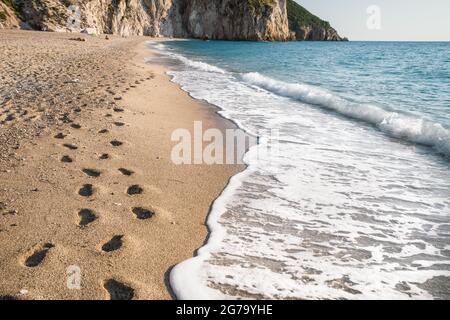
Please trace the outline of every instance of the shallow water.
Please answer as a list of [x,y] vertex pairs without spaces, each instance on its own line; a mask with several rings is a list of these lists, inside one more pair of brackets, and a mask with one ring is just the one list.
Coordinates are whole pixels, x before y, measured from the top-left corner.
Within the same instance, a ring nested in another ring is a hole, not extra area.
[[[179,298],[305,298],[309,299],[450,298],[450,135],[449,131],[450,115],[450,44],[390,43],[253,43],[179,41],[150,46],[182,64],[169,72],[175,82],[195,98],[202,99],[221,108],[221,114],[233,120],[242,128],[260,137],[260,144],[249,151],[245,159],[249,169],[234,177],[222,195],[216,200],[208,220],[212,236],[196,257],[177,266],[171,273],[171,284]],[[268,154],[258,151],[268,146],[275,151]],[[269,129],[277,129],[276,135]]]

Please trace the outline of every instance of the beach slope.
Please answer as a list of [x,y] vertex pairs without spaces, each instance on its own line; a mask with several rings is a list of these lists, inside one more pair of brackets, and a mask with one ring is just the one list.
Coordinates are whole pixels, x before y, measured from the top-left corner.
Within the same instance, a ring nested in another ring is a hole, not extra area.
[[204,128],[232,128],[233,124],[220,118],[210,106],[193,100],[166,76],[164,66],[143,62],[151,53],[146,50],[145,42],[149,38],[92,37],[81,35],[16,31],[0,31],[0,152],[0,274],[0,297],[23,299],[167,299],[172,297],[167,280],[171,267],[193,255],[208,237],[205,221],[211,203],[225,187],[229,178],[243,168],[232,165],[174,165],[170,157],[172,148],[171,133],[178,128],[193,130],[193,121],[202,121]]

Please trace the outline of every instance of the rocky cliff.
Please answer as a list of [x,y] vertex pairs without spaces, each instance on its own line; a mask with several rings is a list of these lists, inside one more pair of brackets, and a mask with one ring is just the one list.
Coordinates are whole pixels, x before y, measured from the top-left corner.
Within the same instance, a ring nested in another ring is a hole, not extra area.
[[323,38],[333,40],[340,39],[337,34],[332,34],[330,29],[322,30],[313,25],[298,23],[298,16],[294,16],[296,22],[287,19],[293,15],[289,11],[293,6],[292,0],[0,0],[0,11],[5,6],[8,19],[4,19],[0,27],[6,28],[18,25],[20,18],[22,27],[48,31],[73,31],[77,32],[85,30],[91,33],[111,33],[125,36],[134,35],[164,36],[171,37],[187,37],[207,39],[248,40],[282,40]]
[[293,34],[296,40],[328,41],[344,41],[348,39],[342,38],[334,28],[327,22],[312,14],[293,0],[287,0],[287,10],[288,14],[289,28]]
[[5,28],[15,28],[19,27],[19,23],[18,14],[14,6],[14,2],[11,1],[13,0],[1,0],[0,3],[0,29]]
[[187,35],[198,38],[248,40],[288,40],[290,35],[289,33],[285,0],[226,0],[220,1],[200,0],[185,1],[186,5],[182,13],[182,24],[185,28]]
[[[132,35],[140,35],[218,39],[255,40],[288,40],[290,36],[288,25],[285,0],[0,0],[2,5],[2,13],[4,7],[8,9],[7,15],[15,18],[6,2],[14,3],[23,21],[22,27],[47,31],[78,31],[87,30],[98,33],[113,33],[125,36]],[[2,28],[15,26],[8,17],[8,24],[2,22]]]
[[48,31],[68,31],[79,32],[83,30],[89,30],[96,33],[119,34],[124,36],[135,35],[145,35],[158,36],[162,35],[161,30],[162,26],[171,10],[175,9],[175,4],[176,0],[9,0],[15,2],[24,22],[24,25],[34,29]]

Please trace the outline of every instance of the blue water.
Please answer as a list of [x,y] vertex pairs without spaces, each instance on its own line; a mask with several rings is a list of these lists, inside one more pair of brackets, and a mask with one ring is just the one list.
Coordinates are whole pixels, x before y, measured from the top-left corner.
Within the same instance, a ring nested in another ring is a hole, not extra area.
[[168,47],[182,52],[185,57],[200,60],[227,70],[242,73],[256,72],[274,79],[292,83],[303,83],[327,89],[342,97],[361,103],[373,103],[387,109],[416,115],[425,119],[438,122],[450,128],[450,43],[398,42],[352,42],[346,43],[324,42],[251,43],[231,42],[179,41],[166,43]]
[[[179,298],[378,299],[382,298],[419,299],[450,298],[450,43],[374,43],[356,42],[344,43],[304,42],[272,43],[169,41],[150,45],[159,53],[175,62],[167,74],[193,97],[219,106],[221,115],[234,121],[243,129],[260,137],[260,144],[250,149],[245,158],[248,169],[235,176],[213,206],[207,222],[212,234],[197,256],[175,267],[171,274],[171,285]],[[277,150],[268,154],[260,150]]]

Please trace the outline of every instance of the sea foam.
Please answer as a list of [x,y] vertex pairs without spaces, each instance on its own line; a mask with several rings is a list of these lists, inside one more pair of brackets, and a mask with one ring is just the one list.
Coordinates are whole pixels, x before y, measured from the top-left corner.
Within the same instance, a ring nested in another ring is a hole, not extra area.
[[[277,80],[267,77],[256,72],[241,74],[235,74],[236,79],[241,79],[247,83],[279,95],[324,108],[354,119],[365,122],[375,127],[393,137],[413,143],[429,146],[445,156],[450,158],[450,130],[441,124],[408,114],[388,110],[377,105],[364,103],[364,104],[352,102],[345,99],[330,91],[309,85],[300,83],[290,83]],[[223,74],[231,74],[225,70],[216,66],[203,62],[190,59],[180,54],[170,51],[162,44],[158,43],[156,48],[163,54],[179,61],[188,66],[200,71]]]
[[289,83],[272,79],[257,73],[248,73],[242,75],[242,79],[251,84],[280,95],[335,111],[345,116],[360,120],[375,126],[381,130],[396,138],[403,139],[415,143],[426,145],[434,148],[446,156],[450,156],[450,130],[444,128],[441,124],[428,121],[421,118],[386,110],[378,106],[367,104],[354,103],[346,100],[330,92],[323,89],[303,84],[295,83]]
[[[260,144],[250,149],[244,160],[248,169],[234,177],[212,206],[207,222],[210,233],[207,244],[198,250],[198,255],[174,267],[170,274],[170,283],[177,297],[183,299],[252,298],[287,299],[430,299],[441,297],[436,281],[449,278],[448,235],[450,199],[448,162],[433,152],[417,152],[415,145],[386,138],[384,126],[392,125],[394,119],[388,110],[374,106],[353,117],[357,106],[333,93],[313,86],[291,85],[256,74],[238,74],[198,63],[192,59],[180,59],[171,51],[163,52],[183,63],[167,74],[193,97],[218,106],[222,115],[232,120],[247,132],[260,133]],[[415,117],[400,115],[410,122],[400,124],[411,132],[419,132],[423,126]],[[279,151],[273,157],[257,152],[265,143]],[[279,139],[271,139],[260,128],[277,128],[280,132]],[[374,125],[381,130],[338,116],[335,112]]]

